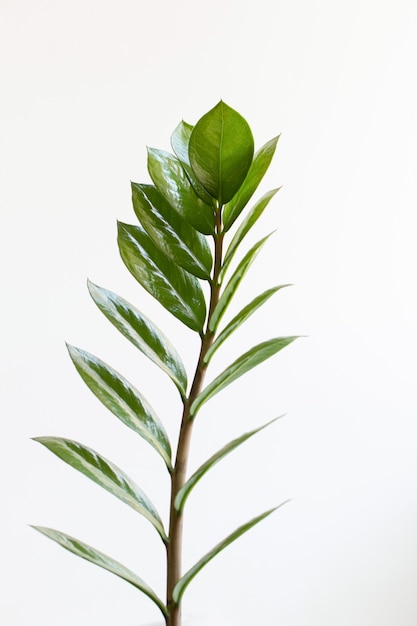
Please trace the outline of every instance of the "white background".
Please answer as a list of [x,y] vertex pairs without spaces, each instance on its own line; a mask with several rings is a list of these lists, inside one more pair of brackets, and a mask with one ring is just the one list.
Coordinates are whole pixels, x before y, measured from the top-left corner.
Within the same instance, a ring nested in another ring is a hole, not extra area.
[[141,626],[160,617],[150,601],[124,582],[66,552],[28,527],[30,523],[55,527],[80,538],[127,564],[163,594],[163,549],[150,524],[29,439],[38,435],[66,435],[90,445],[131,473],[166,516],[168,479],[159,458],[100,405],[77,375],[66,353],[64,339],[100,356],[133,381],[155,407],[173,437],[177,429],[179,404],[173,386],[110,326],[90,300],[85,285],[86,277],[125,296],[156,321],[177,345],[191,369],[198,345],[193,333],[174,320],[137,285],[117,256],[115,220],[133,221],[129,181],[147,182],[145,145],[168,149],[170,133],[182,118],[193,124],[221,98],[244,115],[253,129],[257,147],[282,131],[276,157],[260,191],[283,184],[250,240],[277,229],[243,283],[233,311],[268,286],[289,282],[295,285],[275,296],[220,352],[212,370],[221,369],[252,344],[275,335],[301,334],[306,336],[217,396],[199,415],[191,464],[192,469],[232,437],[284,412],[287,416],[228,457],[201,482],[187,504],[185,568],[240,523],[289,497],[293,501],[226,550],[194,580],[185,596],[185,614],[223,626],[416,626],[417,615],[416,209],[416,110],[417,6],[414,1],[214,0],[203,4],[196,1],[0,0],[1,118],[1,421],[0,458],[2,505],[0,542],[1,565],[0,624],[10,626]]

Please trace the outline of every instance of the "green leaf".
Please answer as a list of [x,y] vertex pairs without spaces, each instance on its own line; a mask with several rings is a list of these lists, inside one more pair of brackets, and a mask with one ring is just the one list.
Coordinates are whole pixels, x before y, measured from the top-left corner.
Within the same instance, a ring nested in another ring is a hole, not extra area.
[[186,501],[191,491],[201,478],[218,462],[241,444],[251,437],[279,419],[280,416],[251,431],[244,434],[228,443],[212,456],[201,466],[195,472],[187,481],[178,493],[175,500],[175,507],[178,512],[182,511]]
[[212,197],[216,199],[220,205],[227,203],[235,194],[241,186],[248,172],[252,161],[254,149],[254,143],[251,130],[245,119],[236,111],[221,101],[199,120],[192,131],[189,144],[189,154],[191,166],[199,181]]
[[131,584],[142,592],[156,604],[165,617],[167,614],[167,610],[164,604],[152,589],[138,576],[122,564],[110,557],[75,538],[54,529],[38,526],[31,526],[36,530],[56,542],[67,550],[80,557],[112,573]]
[[279,290],[290,285],[280,285],[267,290],[255,298],[238,313],[229,323],[217,337],[207,352],[204,358],[204,362],[207,364],[210,360],[215,352],[226,339],[261,306],[274,294]]
[[232,225],[248,202],[257,188],[268,168],[270,164],[275,151],[279,136],[266,143],[255,155],[246,177],[242,185],[236,194],[224,208],[224,213],[223,218],[225,231],[229,230]]
[[247,253],[237,267],[223,291],[219,300],[210,318],[209,329],[213,332],[217,327],[237,289],[241,281],[261,248],[270,235],[268,235],[257,242]]
[[134,210],[141,224],[158,248],[173,261],[197,277],[209,280],[212,264],[212,255],[205,236],[200,233],[177,213],[154,186],[132,183],[132,198]]
[[271,357],[291,343],[299,337],[293,336],[288,337],[280,337],[268,340],[255,346],[241,356],[236,360],[211,382],[197,397],[191,406],[190,413],[190,418],[194,417],[203,404],[216,394],[238,378],[264,361]]
[[133,480],[115,465],[90,448],[73,440],[55,437],[38,437],[33,440],[40,443],[62,460],[83,474],[128,505],[151,522],[165,543],[167,539],[161,519],[153,504]]
[[183,168],[196,194],[209,206],[213,206],[213,199],[207,192],[198,180],[191,167],[189,157],[189,142],[193,126],[182,121],[174,131],[171,137],[171,145]]
[[148,148],[148,170],[153,182],[159,191],[178,213],[190,224],[200,232],[206,234],[214,234],[214,212],[213,207],[206,204],[196,194],[190,182],[180,161],[174,156],[166,151]]
[[123,298],[88,281],[88,288],[92,298],[100,310],[123,335],[171,378],[177,387],[182,397],[185,398],[187,383],[187,376],[185,368],[181,359],[174,347],[158,327],[148,318]]
[[211,550],[198,561],[178,582],[174,589],[173,596],[174,601],[178,604],[180,602],[186,588],[192,580],[206,564],[210,561],[225,548],[250,529],[285,504],[288,500],[279,505],[259,515],[237,529]]
[[265,194],[252,208],[247,214],[241,225],[240,225],[228,247],[227,251],[225,255],[222,270],[222,274],[224,275],[226,269],[233,257],[238,247],[243,239],[262,214],[269,202],[279,189],[275,189]]
[[67,346],[71,358],[79,374],[90,389],[105,406],[126,425],[146,440],[163,458],[169,470],[171,470],[171,450],[169,440],[162,424],[152,408],[141,394],[124,378],[117,372],[105,363],[90,353],[81,350],[73,346]]
[[147,233],[139,227],[126,224],[118,223],[118,243],[121,256],[126,266],[139,283],[169,311],[191,329],[200,333],[203,328],[206,312],[204,295],[197,279],[169,259],[154,243]]

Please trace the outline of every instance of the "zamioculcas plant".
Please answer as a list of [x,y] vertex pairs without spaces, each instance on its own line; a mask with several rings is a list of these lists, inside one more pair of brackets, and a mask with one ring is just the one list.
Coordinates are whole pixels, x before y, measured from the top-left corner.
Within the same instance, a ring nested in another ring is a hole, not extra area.
[[169,522],[166,526],[152,502],[129,476],[94,450],[72,440],[54,437],[40,437],[36,439],[60,458],[143,515],[154,527],[166,549],[166,596],[164,600],[136,574],[118,562],[81,541],[56,530],[43,527],[34,527],[73,553],[123,578],[149,597],[162,612],[167,626],[181,626],[181,600],[189,583],[209,561],[241,535],[271,514],[277,507],[262,513],[238,528],[206,554],[185,573],[182,569],[183,517],[187,498],[204,474],[231,451],[271,423],[261,425],[231,441],[202,464],[191,476],[187,475],[187,465],[194,422],[202,406],[232,382],[294,341],[294,336],[273,338],[251,347],[206,385],[206,374],[213,357],[232,333],[236,330],[275,293],[286,285],[274,286],[257,296],[222,326],[222,319],[248,269],[268,237],[263,238],[252,246],[238,262],[232,263],[244,239],[277,191],[269,191],[242,214],[268,168],[279,137],[270,140],[254,154],[254,142],[250,126],[241,115],[221,101],[193,126],[182,121],[173,133],[171,141],[174,154],[155,149],[148,149],[148,168],[153,184],[132,183],[133,208],[139,224],[118,223],[118,243],[122,260],[135,279],[173,315],[200,337],[200,348],[190,380],[177,350],[153,322],[125,299],[92,283],[88,284],[90,295],[100,310],[123,335],[169,376],[181,397],[182,411],[175,457],[163,425],[144,396],[118,372],[95,356],[69,345],[69,354],[79,374],[94,394],[115,416],[149,443],[160,456],[169,473],[171,481]]

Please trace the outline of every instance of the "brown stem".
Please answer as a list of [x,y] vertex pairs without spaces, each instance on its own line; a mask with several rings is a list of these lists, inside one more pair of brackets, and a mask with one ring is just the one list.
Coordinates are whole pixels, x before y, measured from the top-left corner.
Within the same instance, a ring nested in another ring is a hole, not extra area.
[[221,209],[216,210],[216,232],[214,236],[215,250],[213,277],[211,284],[210,302],[206,328],[201,338],[201,347],[193,381],[189,395],[184,404],[175,464],[171,476],[171,496],[169,533],[167,547],[167,606],[168,614],[166,618],[166,626],[181,626],[181,605],[173,600],[173,591],[181,576],[183,520],[182,511],[177,511],[175,507],[175,499],[179,491],[186,482],[186,475],[193,424],[193,420],[190,416],[190,408],[202,389],[207,368],[204,358],[214,339],[214,332],[209,330],[210,319],[219,300],[220,294],[220,271],[222,266],[223,232],[221,217]]

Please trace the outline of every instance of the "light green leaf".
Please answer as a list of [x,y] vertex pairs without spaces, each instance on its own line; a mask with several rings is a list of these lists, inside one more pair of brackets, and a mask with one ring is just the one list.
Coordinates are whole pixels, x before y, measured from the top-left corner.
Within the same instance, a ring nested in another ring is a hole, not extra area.
[[275,293],[279,290],[290,285],[281,285],[267,290],[255,298],[238,313],[221,332],[217,337],[207,352],[204,358],[204,362],[207,364],[210,360],[215,352],[226,339],[261,306]]
[[126,425],[146,440],[163,458],[169,470],[171,470],[171,450],[169,440],[162,424],[152,408],[141,394],[124,378],[117,372],[105,363],[90,353],[81,350],[73,346],[67,346],[71,358],[79,374],[90,389],[105,406]]
[[38,437],[33,439],[40,443],[62,460],[83,474],[128,505],[151,522],[165,544],[167,540],[162,521],[154,505],[133,480],[115,465],[90,448],[73,440],[55,437]]
[[191,581],[208,562],[210,561],[225,548],[250,529],[289,501],[285,501],[278,506],[263,513],[238,528],[221,542],[218,544],[198,561],[178,582],[174,589],[173,596],[174,601],[178,604],[180,602],[185,590]]
[[88,288],[92,298],[100,310],[125,337],[168,375],[174,382],[183,398],[185,398],[187,383],[187,374],[181,359],[174,347],[158,327],[148,318],[131,304],[116,294],[100,287],[88,280]]
[[195,192],[204,202],[210,206],[213,206],[213,199],[207,192],[196,177],[191,167],[189,157],[189,142],[193,126],[182,121],[174,131],[171,137],[171,145],[183,168]]
[[212,255],[205,236],[200,233],[177,213],[154,186],[132,183],[132,198],[134,210],[141,224],[158,248],[173,261],[197,277],[209,280],[212,264]]
[[112,573],[131,584],[142,592],[156,604],[165,617],[167,614],[167,610],[165,605],[153,590],[138,576],[122,564],[110,557],[75,538],[54,529],[38,526],[31,526],[36,530],[56,542],[67,550],[80,557]]
[[230,201],[242,184],[251,165],[254,149],[254,143],[251,130],[245,119],[236,111],[221,101],[199,120],[192,131],[189,143],[189,155],[191,166],[197,178],[210,195],[222,205]]
[[209,328],[213,332],[217,327],[236,291],[241,281],[261,248],[270,235],[268,235],[257,242],[247,253],[239,264],[223,291],[210,319]]
[[247,214],[241,225],[240,225],[228,247],[227,251],[225,255],[222,270],[222,275],[224,275],[225,271],[233,257],[238,247],[243,239],[262,214],[269,202],[279,189],[275,189],[265,194],[252,208]]
[[168,258],[154,243],[147,233],[139,227],[119,223],[118,234],[118,242],[121,256],[126,266],[139,283],[169,311],[191,329],[200,333],[203,328],[206,312],[204,295],[197,279]]
[[204,403],[208,401],[213,396],[244,374],[255,367],[259,364],[271,357],[291,343],[299,337],[293,336],[288,337],[280,337],[269,340],[257,345],[242,355],[213,380],[197,397],[191,406],[190,413],[190,417],[193,418]]
[[153,182],[159,191],[178,213],[190,224],[200,232],[206,234],[214,234],[214,211],[212,206],[209,206],[198,197],[187,176],[180,160],[166,151],[148,148],[148,170]]
[[177,495],[175,501],[175,507],[178,512],[182,511],[186,501],[191,491],[201,478],[218,462],[241,444],[251,437],[279,419],[280,416],[251,431],[244,434],[228,443],[212,456],[201,466],[195,472],[187,481]]
[[270,164],[275,151],[279,136],[267,142],[255,155],[245,179],[242,185],[236,194],[224,208],[224,213],[223,218],[225,231],[229,230],[232,225],[248,202],[257,188],[268,168]]

